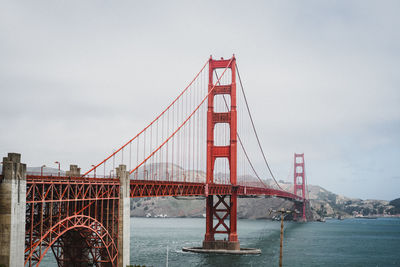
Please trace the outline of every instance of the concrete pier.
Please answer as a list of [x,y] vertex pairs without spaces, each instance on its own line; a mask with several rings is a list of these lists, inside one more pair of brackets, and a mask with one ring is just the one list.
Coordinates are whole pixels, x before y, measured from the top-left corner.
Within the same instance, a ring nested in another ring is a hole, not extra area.
[[217,240],[213,241],[203,241],[203,248],[207,250],[240,250],[240,243],[239,241],[233,242],[235,241]]
[[130,264],[130,255],[129,257],[130,249],[130,194],[130,176],[128,171],[126,171],[126,165],[120,165],[116,170],[116,174],[120,181],[119,213],[118,236],[118,267],[125,267]]
[[66,176],[76,177],[80,177],[80,170],[82,169],[77,166],[79,165],[70,165],[70,170],[68,171],[66,171]]
[[182,251],[187,252],[199,253],[214,254],[224,254],[243,255],[254,255],[261,254],[261,250],[260,249],[252,248],[240,248],[239,250],[223,249],[207,249],[203,247],[184,247],[183,246]]
[[21,163],[21,155],[16,153],[8,153],[8,156],[3,158],[3,167],[2,172],[3,178],[0,184],[0,265],[4,265],[7,267],[19,267],[24,266],[25,232],[26,194],[26,165]]

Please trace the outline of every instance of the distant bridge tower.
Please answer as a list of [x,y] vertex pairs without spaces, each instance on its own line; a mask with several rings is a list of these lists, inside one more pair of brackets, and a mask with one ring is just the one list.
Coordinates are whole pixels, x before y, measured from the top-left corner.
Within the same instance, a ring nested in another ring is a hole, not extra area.
[[[237,170],[237,123],[236,96],[236,63],[234,55],[233,58],[225,60],[215,60],[210,57],[209,64],[209,82],[208,89],[210,93],[208,97],[207,126],[207,156],[206,189],[209,184],[214,184],[214,169],[216,158],[225,158],[229,161],[230,182],[233,187],[231,195],[216,195],[217,199],[215,204],[213,196],[208,194],[206,204],[206,232],[203,244],[203,249],[220,249],[239,250],[240,246],[237,233]],[[214,137],[215,125],[219,123],[225,123],[229,125],[230,143],[226,146],[216,146],[214,143]],[[226,68],[231,70],[231,84],[225,85],[215,85],[213,79],[214,69],[224,69]],[[226,112],[214,112],[214,97],[217,95],[225,95],[230,96],[231,103],[230,110]],[[228,241],[215,240],[215,234],[228,234]],[[214,217],[217,223],[214,226]]]
[[300,216],[295,213],[294,217],[296,221],[297,220],[306,221],[306,191],[305,170],[304,153],[300,154],[295,153],[294,156],[294,194],[302,197],[304,201],[303,202],[300,209],[301,218],[297,218]]

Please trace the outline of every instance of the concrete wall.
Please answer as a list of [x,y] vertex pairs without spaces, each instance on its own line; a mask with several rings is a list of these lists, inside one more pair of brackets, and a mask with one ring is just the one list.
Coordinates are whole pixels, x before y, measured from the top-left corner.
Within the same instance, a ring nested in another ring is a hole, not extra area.
[[80,175],[80,170],[82,169],[78,168],[78,165],[70,165],[70,170],[68,171],[66,171],[66,176],[77,177],[81,176]]
[[118,267],[125,267],[130,264],[130,256],[129,258],[130,250],[130,199],[129,195],[130,191],[130,184],[129,173],[126,169],[126,165],[120,165],[116,170],[117,176],[120,180],[120,189],[119,212],[119,218],[118,241],[118,253],[119,251],[118,260]]
[[8,267],[19,267],[24,266],[25,232],[26,194],[26,165],[20,163],[21,155],[16,153],[9,153],[8,156],[3,158],[3,167],[2,169],[3,179],[0,185],[0,263]]

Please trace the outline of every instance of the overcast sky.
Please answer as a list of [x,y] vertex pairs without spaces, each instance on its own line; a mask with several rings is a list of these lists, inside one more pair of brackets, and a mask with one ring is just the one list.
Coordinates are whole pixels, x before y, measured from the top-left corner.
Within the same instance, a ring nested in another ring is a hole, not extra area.
[[400,197],[400,5],[399,1],[48,1],[2,1],[0,12],[0,151],[4,156],[8,152],[21,152],[23,161],[30,166],[46,165],[55,167],[54,161],[61,161],[64,170],[70,163],[77,163],[84,168],[100,160],[139,131],[165,107],[186,85],[211,54],[215,57],[229,57],[235,53],[256,124],[271,166],[279,179],[287,180],[293,163],[293,152],[305,153],[308,182],[349,197],[387,199]]

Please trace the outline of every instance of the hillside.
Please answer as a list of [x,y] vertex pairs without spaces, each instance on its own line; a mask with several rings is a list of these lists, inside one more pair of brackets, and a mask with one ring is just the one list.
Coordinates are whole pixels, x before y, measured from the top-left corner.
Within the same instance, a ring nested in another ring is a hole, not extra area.
[[[168,217],[202,217],[205,212],[205,198],[195,198],[197,199],[187,198],[161,197],[157,198],[139,198],[131,200],[131,216],[138,217],[145,217],[146,215],[149,217],[157,217],[161,215],[165,215]],[[290,208],[294,205],[290,201],[286,201],[276,198],[266,198],[263,197],[259,198],[240,198],[238,202],[238,218],[260,219],[271,218],[274,214],[270,215],[269,211],[270,207],[274,209],[283,207],[286,208]]]
[[[399,214],[400,205],[396,206],[392,202],[400,202],[399,199],[390,202],[382,200],[366,200],[349,198],[335,194],[319,186],[313,185],[309,185],[309,196],[311,208],[315,219],[322,217],[351,217],[357,215],[361,215],[365,216]],[[195,199],[189,198],[160,197],[162,198],[153,198],[131,199],[131,216],[140,217],[149,216],[153,217],[161,215],[169,217],[202,217],[205,212],[205,198],[199,198]],[[277,198],[271,198],[259,197],[257,198],[240,198],[238,202],[238,217],[252,219],[265,219],[273,217],[269,213],[269,209],[288,208],[293,208],[293,203],[288,201]],[[287,183],[279,183],[285,190],[292,191],[294,185]]]

